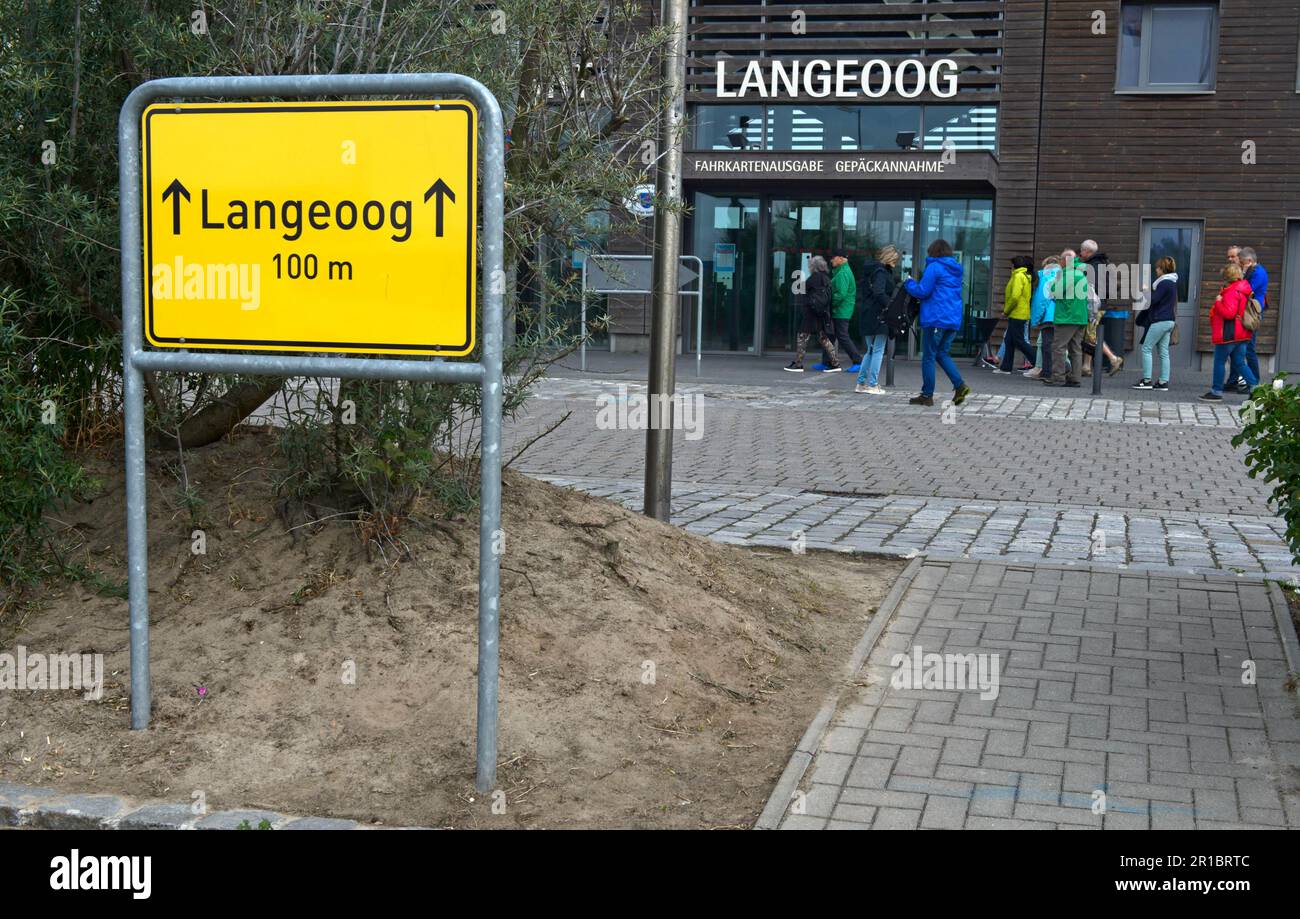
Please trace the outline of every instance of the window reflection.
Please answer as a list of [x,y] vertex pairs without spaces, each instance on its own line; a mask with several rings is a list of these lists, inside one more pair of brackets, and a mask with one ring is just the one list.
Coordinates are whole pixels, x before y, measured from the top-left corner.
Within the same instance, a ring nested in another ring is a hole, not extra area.
[[900,134],[921,135],[920,150],[938,151],[948,139],[960,150],[996,150],[998,107],[993,104],[958,104],[908,105],[776,105],[768,106],[698,105],[693,108],[695,150],[765,150],[779,152],[835,152],[900,150]]

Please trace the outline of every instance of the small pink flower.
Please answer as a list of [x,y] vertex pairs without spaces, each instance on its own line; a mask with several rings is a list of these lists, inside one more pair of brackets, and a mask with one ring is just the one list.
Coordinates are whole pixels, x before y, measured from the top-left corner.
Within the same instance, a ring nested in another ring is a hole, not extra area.
[[195,687],[200,701],[207,697],[206,696],[208,691],[206,686],[199,685]]

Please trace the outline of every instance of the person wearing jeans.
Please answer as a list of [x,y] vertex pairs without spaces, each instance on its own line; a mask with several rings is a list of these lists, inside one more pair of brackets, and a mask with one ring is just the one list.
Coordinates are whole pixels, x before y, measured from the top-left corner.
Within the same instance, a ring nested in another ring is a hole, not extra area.
[[958,329],[948,329],[931,326],[922,328],[922,398],[929,401],[918,402],[915,398],[911,401],[917,404],[933,405],[932,399],[937,380],[936,363],[942,368],[954,387],[955,393],[953,400],[955,404],[960,404],[969,392],[954,361],[949,354],[949,350],[958,333]]
[[900,252],[894,245],[886,245],[879,249],[874,260],[867,262],[864,268],[863,283],[859,289],[862,305],[862,328],[865,338],[866,346],[855,388],[855,393],[884,394],[885,390],[878,385],[880,369],[885,351],[889,330],[881,317],[894,295],[897,284],[893,272],[900,259]]
[[1246,381],[1248,387],[1253,388],[1259,380],[1247,361],[1247,344],[1251,338],[1251,332],[1240,322],[1252,294],[1251,286],[1243,277],[1240,266],[1229,264],[1223,269],[1222,276],[1225,283],[1211,308],[1210,321],[1214,353],[1213,375],[1211,391],[1200,397],[1201,401],[1221,402],[1225,383],[1226,365],[1230,360],[1234,374]]
[[931,406],[936,382],[935,364],[941,366],[954,387],[953,403],[959,406],[970,393],[948,351],[962,325],[964,314],[962,295],[963,267],[954,259],[951,245],[945,239],[937,239],[927,248],[927,261],[920,281],[907,279],[905,285],[908,292],[920,301],[920,322],[922,346],[922,392],[908,401],[912,404]]
[[1051,354],[1053,345],[1054,319],[1054,303],[1047,295],[1051,287],[1051,282],[1060,273],[1060,259],[1056,256],[1049,256],[1043,260],[1038,276],[1038,283],[1031,296],[1030,324],[1038,329],[1038,343],[1036,368],[1025,375],[1032,379],[1050,378],[1052,374]]
[[1009,374],[1013,368],[1017,349],[1024,354],[1028,363],[1032,365],[1037,357],[1029,344],[1026,333],[1031,312],[1032,282],[1028,273],[1033,261],[1024,255],[1011,258],[1012,272],[1004,293],[1004,314],[1007,318],[1007,328],[1004,338],[1005,353],[998,373]]
[[[1261,319],[1267,307],[1267,295],[1269,279],[1268,272],[1258,263],[1256,251],[1251,247],[1241,247],[1238,252],[1239,262],[1244,279],[1251,287],[1252,296],[1260,303]],[[1245,350],[1245,361],[1258,381],[1260,377],[1260,368],[1256,348],[1258,329],[1252,331]],[[1234,375],[1233,380],[1239,389],[1245,380],[1238,375]]]
[[[1132,388],[1146,390],[1167,390],[1170,374],[1169,351],[1170,339],[1175,325],[1178,277],[1175,272],[1176,264],[1171,257],[1163,257],[1155,264],[1157,278],[1150,292],[1151,302],[1147,309],[1139,314],[1138,323],[1147,327],[1141,343],[1142,377]],[[1153,381],[1153,358],[1158,353],[1161,366],[1161,372],[1158,380]]]

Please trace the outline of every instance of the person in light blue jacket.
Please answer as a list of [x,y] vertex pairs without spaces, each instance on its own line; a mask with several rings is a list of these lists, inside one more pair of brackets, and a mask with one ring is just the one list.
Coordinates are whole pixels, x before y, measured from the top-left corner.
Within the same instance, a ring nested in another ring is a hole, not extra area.
[[1031,305],[1030,325],[1038,330],[1036,367],[1025,375],[1031,378],[1050,378],[1052,373],[1051,362],[1051,353],[1054,330],[1054,302],[1048,295],[1048,284],[1060,274],[1060,259],[1056,256],[1050,256],[1043,260],[1041,269],[1038,273],[1038,283],[1032,294]]
[[919,321],[922,344],[922,393],[910,400],[911,404],[931,406],[936,382],[936,363],[941,366],[954,387],[953,403],[959,406],[970,392],[948,351],[963,323],[964,313],[962,294],[963,267],[954,259],[951,245],[945,239],[937,239],[927,248],[927,261],[920,281],[909,279],[905,281],[906,290],[920,301]]

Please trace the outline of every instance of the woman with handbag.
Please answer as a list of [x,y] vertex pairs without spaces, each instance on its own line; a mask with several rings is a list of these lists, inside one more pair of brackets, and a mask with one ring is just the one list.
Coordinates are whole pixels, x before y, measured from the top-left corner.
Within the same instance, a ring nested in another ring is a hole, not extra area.
[[[1146,329],[1141,345],[1143,376],[1132,388],[1144,390],[1167,391],[1170,374],[1169,345],[1175,327],[1178,277],[1175,272],[1176,264],[1171,257],[1163,257],[1155,265],[1157,277],[1150,293],[1150,306],[1138,314],[1136,323]],[[1153,381],[1153,360],[1157,350],[1161,366],[1160,379]]]
[[1258,380],[1246,360],[1246,346],[1253,334],[1242,321],[1252,297],[1252,287],[1243,278],[1241,267],[1230,263],[1222,271],[1224,285],[1211,308],[1210,320],[1214,354],[1212,390],[1199,398],[1203,402],[1221,402],[1224,388],[1226,364],[1230,362],[1234,373],[1246,381],[1250,389],[1257,385]]
[[[1096,348],[1099,327],[1104,315],[1100,298],[1090,291],[1088,306],[1089,318],[1082,344],[1082,375],[1087,376],[1092,374],[1092,362]],[[1112,376],[1122,369],[1124,361],[1111,350],[1110,346],[1103,341],[1103,355],[1110,365],[1106,375]]]

